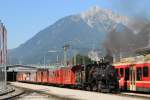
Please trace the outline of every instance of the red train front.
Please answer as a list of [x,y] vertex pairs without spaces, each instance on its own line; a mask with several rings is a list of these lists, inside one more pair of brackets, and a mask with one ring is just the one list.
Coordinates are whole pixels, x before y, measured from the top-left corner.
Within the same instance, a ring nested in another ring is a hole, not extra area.
[[148,57],[144,56],[146,57],[140,56],[136,57],[133,57],[121,59],[123,60],[119,62],[114,64],[118,75],[119,81],[119,85],[121,90],[139,91],[146,92],[150,92],[150,61],[146,58]]

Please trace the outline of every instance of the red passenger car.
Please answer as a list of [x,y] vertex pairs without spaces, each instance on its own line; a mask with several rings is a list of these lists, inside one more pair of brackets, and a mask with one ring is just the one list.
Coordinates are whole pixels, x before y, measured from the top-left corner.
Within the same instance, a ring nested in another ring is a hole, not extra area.
[[17,81],[27,82],[36,83],[43,84],[43,83],[55,85],[68,86],[75,86],[77,84],[76,81],[76,73],[75,68],[71,66],[66,66],[68,67],[64,67],[53,69],[40,69],[32,71],[22,72],[18,72],[17,77]]
[[146,61],[145,58],[142,58],[137,60],[137,58],[126,58],[125,62],[121,62],[114,64],[119,78],[119,82],[120,88],[124,90],[136,91],[149,92],[150,94],[150,61]]

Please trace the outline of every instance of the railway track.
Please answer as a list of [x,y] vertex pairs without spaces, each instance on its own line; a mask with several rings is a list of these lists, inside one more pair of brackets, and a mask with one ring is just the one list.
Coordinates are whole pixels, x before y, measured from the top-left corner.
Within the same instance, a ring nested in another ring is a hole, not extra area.
[[53,96],[43,92],[37,91],[35,91],[31,89],[16,87],[22,90],[23,92],[24,90],[24,93],[13,98],[10,100],[63,100],[63,99]]
[[150,94],[146,93],[141,93],[135,92],[137,93],[133,92],[123,92],[121,93],[120,94],[120,95],[125,96],[135,97],[142,98],[150,100]]

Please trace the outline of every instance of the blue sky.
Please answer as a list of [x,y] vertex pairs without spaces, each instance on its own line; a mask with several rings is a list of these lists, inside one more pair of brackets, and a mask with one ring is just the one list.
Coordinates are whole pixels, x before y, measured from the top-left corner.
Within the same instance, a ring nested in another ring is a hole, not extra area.
[[[116,12],[119,13],[132,16],[134,14],[138,14],[142,13],[146,14],[149,13],[144,10],[149,9],[150,0],[0,0],[0,19],[6,26],[8,33],[8,48],[11,49],[16,47],[23,43],[32,37],[39,31],[48,26],[52,24],[59,19],[68,15],[75,14],[82,12],[86,10],[90,7],[96,5],[102,8],[111,9]],[[137,8],[138,9],[133,9],[133,8]]]

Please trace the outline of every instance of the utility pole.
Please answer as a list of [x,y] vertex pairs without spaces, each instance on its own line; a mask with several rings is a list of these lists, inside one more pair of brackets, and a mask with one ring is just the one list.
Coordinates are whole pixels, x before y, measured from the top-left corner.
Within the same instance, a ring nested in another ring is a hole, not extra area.
[[63,47],[64,53],[64,65],[67,66],[67,51],[70,46],[69,44],[65,44]]
[[77,65],[77,54],[78,53],[74,52],[73,60],[73,64],[76,65]]
[[44,66],[46,70],[46,59],[44,54]]
[[59,65],[59,56],[57,54],[57,59],[56,64],[58,68]]

